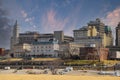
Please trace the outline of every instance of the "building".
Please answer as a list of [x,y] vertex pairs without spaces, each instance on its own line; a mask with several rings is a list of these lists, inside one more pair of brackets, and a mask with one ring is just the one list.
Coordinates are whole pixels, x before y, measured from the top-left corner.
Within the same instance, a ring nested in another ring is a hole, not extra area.
[[5,52],[5,49],[4,48],[0,48],[0,56],[3,56]]
[[50,33],[48,34],[49,33],[45,34],[40,34],[38,38],[37,39],[38,42],[46,42],[53,41],[54,35]]
[[54,37],[57,41],[58,40],[59,43],[66,42],[72,42],[74,40],[73,37],[64,35],[64,32],[62,31],[54,31]]
[[54,31],[54,34],[51,33],[47,34],[49,33],[45,34],[40,34],[38,38],[37,37],[37,41],[48,42],[49,41],[53,41],[53,39],[54,39],[58,40],[59,45],[60,44],[64,42],[72,42],[74,40],[73,37],[64,35],[63,31]]
[[109,55],[109,59],[116,60],[120,60],[120,51],[113,51],[115,52],[110,52]]
[[62,54],[59,54],[61,58],[70,58],[74,56],[79,56],[79,51],[80,47],[84,47],[84,45],[77,44],[73,42],[67,43],[69,42],[65,42],[58,45],[61,46],[59,48],[59,52]]
[[116,59],[118,58],[114,56],[117,56],[117,53],[115,52],[120,52],[120,46],[108,46],[110,47],[106,47],[109,48],[109,52],[108,59]]
[[58,54],[59,48],[59,46],[58,41],[52,40],[54,41],[42,42],[33,42],[31,46],[31,52],[26,54],[28,55],[26,56],[39,57],[58,57],[59,52]]
[[99,31],[99,35],[102,36],[103,36],[103,35],[105,32],[105,26],[104,28],[105,24],[98,18],[94,21],[90,21],[88,24],[88,26],[95,26],[97,30],[98,33]]
[[11,39],[11,43],[10,47],[11,53],[13,53],[13,49],[15,44],[19,43],[19,27],[17,21],[17,19],[14,25],[12,35]]
[[30,44],[35,41],[36,41],[40,34],[37,32],[31,32],[29,31],[25,33],[20,33],[19,36],[19,43],[24,44],[22,43],[26,43]]
[[102,38],[99,36],[98,35],[97,31],[95,27],[96,26],[85,26],[87,27],[83,27],[78,30],[73,30],[74,36],[74,42],[77,44],[83,45],[89,47],[90,47],[91,44],[99,45],[97,44],[102,45]]
[[80,55],[79,55],[81,60],[98,60],[102,61],[103,60],[107,60],[108,58],[108,53],[109,49],[107,48],[102,48],[88,47],[81,47],[80,50]]
[[65,42],[64,41],[64,35],[63,31],[54,31],[54,35],[55,39],[59,41],[59,43]]
[[88,24],[88,26],[85,26],[77,30],[73,30],[74,36],[74,42],[78,43],[79,44],[83,44],[88,47],[88,45],[95,44],[97,47],[98,45],[102,47],[112,46],[113,44],[113,40],[111,28],[109,26],[105,26],[104,23],[101,22],[100,19],[96,19],[96,21],[90,21]]
[[106,25],[105,28],[105,33],[104,34],[106,38],[106,46],[113,46],[113,39],[111,27]]
[[31,51],[31,44],[23,43],[24,44],[17,43],[19,44],[14,45],[13,53],[13,57],[26,57],[26,53],[30,53]]
[[79,38],[88,37],[93,37],[98,35],[96,34],[98,34],[96,29],[95,26],[85,26],[77,30],[73,30],[74,36],[74,41],[76,42]]
[[120,21],[118,25],[116,28],[116,46],[120,46]]

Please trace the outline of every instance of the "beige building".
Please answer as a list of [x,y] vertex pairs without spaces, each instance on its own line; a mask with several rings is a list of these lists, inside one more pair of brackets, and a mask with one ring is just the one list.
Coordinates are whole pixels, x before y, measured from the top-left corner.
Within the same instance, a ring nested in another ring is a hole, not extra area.
[[74,40],[73,37],[64,35],[64,32],[62,31],[54,31],[54,38],[59,41],[57,42],[60,43],[60,44],[64,42],[72,42]]
[[105,24],[98,18],[94,21],[90,21],[88,24],[88,26],[96,26],[94,27],[98,30],[96,31],[99,32],[99,36],[103,36],[103,35],[105,32],[105,26],[104,28]]
[[74,42],[70,42],[72,43],[64,43],[60,44],[60,48],[59,46],[60,50],[59,49],[60,54],[58,55],[65,57],[63,58],[67,57],[65,58],[70,58],[70,56],[75,56],[75,55],[79,56],[79,51],[80,47],[84,47],[84,45],[81,45]]
[[98,36],[98,33],[96,28],[94,27],[96,26],[88,26],[84,27],[79,29],[80,30],[76,30],[72,31],[74,32],[74,41],[76,44],[83,45],[89,47],[87,46],[91,46],[91,44],[95,44],[96,45],[100,44],[101,46],[102,42],[102,38]]
[[31,44],[24,43],[22,44],[18,44],[14,45],[14,47],[13,51],[14,57],[22,57],[26,56],[26,53],[29,53],[31,50]]
[[102,47],[111,46],[113,45],[113,41],[112,32],[110,27],[106,26],[98,19],[95,20],[97,21],[90,21],[88,24],[88,26],[83,27],[77,30],[73,30],[74,34],[74,42],[79,43],[77,44],[82,44],[83,46],[83,44],[88,47],[90,47],[91,44],[95,44],[97,47],[98,45]]
[[96,28],[94,27],[96,26],[85,26],[83,27],[78,30],[73,30],[74,34],[74,41],[76,42],[79,38],[88,37],[92,37],[97,36],[98,33]]

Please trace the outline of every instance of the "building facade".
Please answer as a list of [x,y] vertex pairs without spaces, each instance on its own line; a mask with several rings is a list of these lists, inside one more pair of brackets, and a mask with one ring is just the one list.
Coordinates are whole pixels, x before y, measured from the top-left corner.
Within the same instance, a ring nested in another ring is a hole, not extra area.
[[33,42],[31,48],[31,52],[26,54],[28,55],[26,56],[40,57],[58,57],[59,52],[58,54],[59,46],[58,41],[51,41],[47,42]]
[[13,51],[14,49],[13,53],[13,57],[26,57],[26,53],[30,53],[31,51],[31,44],[24,43],[22,44],[19,43],[19,44],[14,45],[14,47]]
[[79,55],[81,60],[98,60],[102,61],[103,60],[107,60],[108,58],[108,53],[109,49],[107,48],[102,48],[88,47],[81,47],[80,50],[80,55]]
[[103,36],[103,35],[105,32],[105,26],[104,28],[105,24],[98,18],[94,21],[90,21],[88,24],[88,26],[95,26],[97,30],[98,33],[99,31],[99,36]]
[[0,56],[4,55],[5,51],[5,49],[4,48],[0,48]]
[[118,25],[116,28],[116,46],[120,46],[120,21]]
[[35,32],[29,32],[31,31],[24,33],[20,33],[19,36],[19,43],[24,44],[22,43],[26,43],[30,44],[35,41],[36,41],[39,36],[39,33]]
[[82,44],[87,45],[88,48],[88,45],[95,44],[97,47],[98,45],[102,47],[112,46],[113,44],[113,40],[111,28],[109,26],[105,26],[104,23],[101,22],[100,19],[96,19],[96,21],[90,21],[88,24],[88,26],[83,27],[77,30],[73,30],[74,36],[74,42],[79,43],[77,44]]

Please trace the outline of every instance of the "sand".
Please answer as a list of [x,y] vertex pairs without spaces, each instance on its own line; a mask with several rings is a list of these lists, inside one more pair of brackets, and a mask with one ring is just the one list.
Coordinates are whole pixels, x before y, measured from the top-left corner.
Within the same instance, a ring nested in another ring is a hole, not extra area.
[[24,74],[25,75],[21,74],[17,75],[19,74],[0,74],[0,80],[120,80],[120,77],[110,76],[77,76],[63,75],[34,75]]

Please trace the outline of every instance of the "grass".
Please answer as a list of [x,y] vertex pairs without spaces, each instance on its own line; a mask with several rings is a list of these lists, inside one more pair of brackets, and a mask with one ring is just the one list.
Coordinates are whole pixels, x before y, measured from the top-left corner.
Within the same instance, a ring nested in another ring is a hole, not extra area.
[[60,60],[60,58],[35,58],[31,61],[51,61]]
[[24,59],[21,58],[10,58],[8,59],[0,60],[0,62],[5,62],[10,61],[11,62],[16,61],[20,61]]
[[101,65],[113,65],[120,62],[120,61],[112,60],[105,60],[100,62],[97,60],[68,60],[70,61],[65,61],[65,63],[63,64],[68,65],[77,65],[75,66],[80,65],[94,65],[92,64]]

